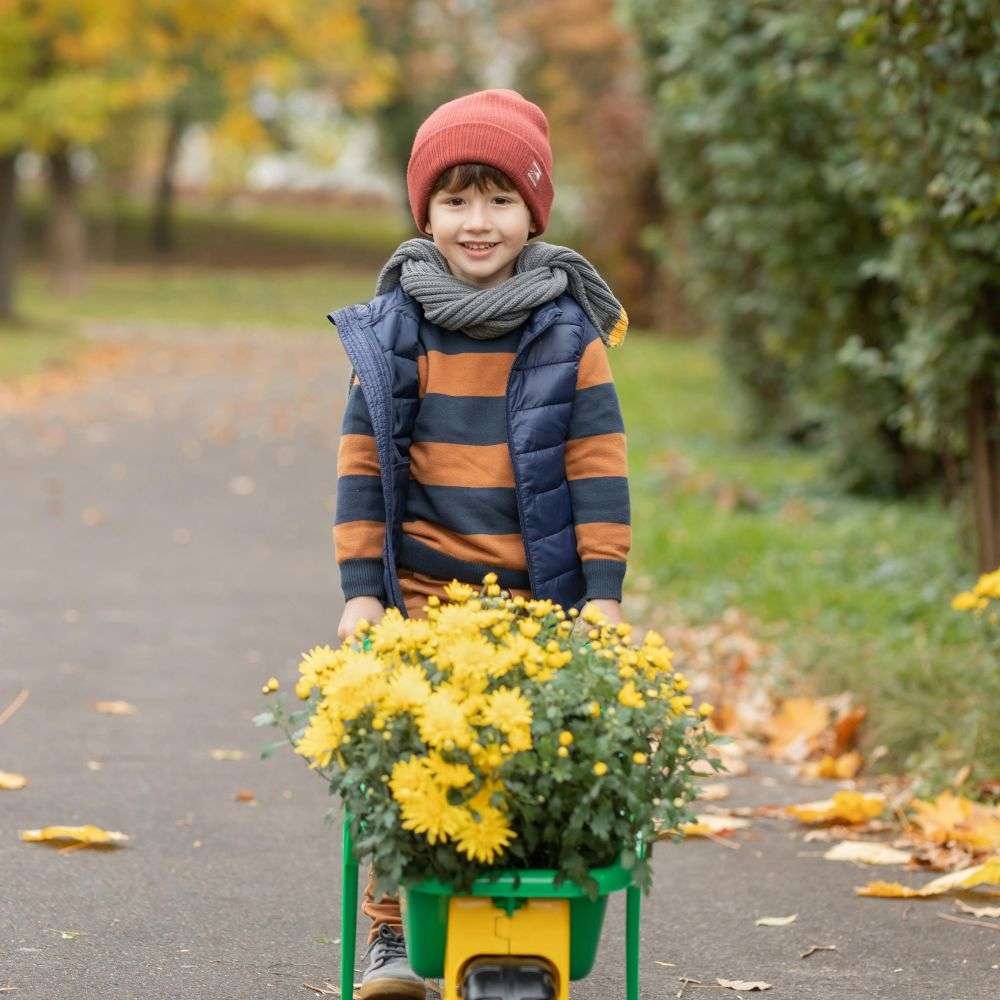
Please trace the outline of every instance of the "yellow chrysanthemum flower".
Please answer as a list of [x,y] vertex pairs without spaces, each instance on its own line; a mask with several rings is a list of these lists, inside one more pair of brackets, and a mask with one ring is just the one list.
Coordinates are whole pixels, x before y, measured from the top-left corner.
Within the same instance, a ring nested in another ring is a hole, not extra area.
[[321,686],[327,677],[343,662],[344,650],[334,650],[328,645],[314,647],[302,655],[299,665],[299,671],[303,678],[307,679],[315,686]]
[[433,750],[427,757],[427,768],[435,781],[446,788],[464,788],[473,781],[475,776],[469,766],[463,763],[446,762],[439,752]]
[[519,688],[501,687],[487,695],[486,704],[481,713],[480,720],[482,724],[495,727],[509,736],[514,730],[526,728],[530,731],[533,717],[530,703]]
[[641,708],[645,706],[645,701],[643,697],[636,688],[634,682],[630,680],[623,685],[618,694],[617,699],[623,706],[630,708]]
[[335,717],[345,721],[353,720],[366,709],[376,704],[386,691],[386,669],[384,664],[372,654],[353,652],[343,666],[323,687],[324,707]]
[[448,744],[459,747],[468,747],[475,737],[467,719],[464,707],[452,689],[440,688],[432,693],[417,710],[417,721],[421,738],[430,746],[436,748],[447,748]]
[[343,726],[321,710],[312,715],[302,736],[295,744],[295,753],[311,760],[310,768],[324,768],[329,764],[333,754],[340,747],[343,736]]
[[388,680],[380,708],[388,715],[412,710],[425,703],[431,693],[432,688],[426,676],[421,668],[413,665],[398,667]]
[[509,827],[507,817],[498,809],[488,807],[478,810],[475,814],[467,809],[463,809],[453,838],[459,851],[471,860],[481,864],[492,864],[494,860],[503,854],[506,847],[516,836],[513,830]]
[[424,835],[431,845],[444,841],[455,835],[460,828],[462,809],[449,803],[446,789],[434,784],[429,784],[416,789],[401,803],[402,827],[414,833]]
[[448,600],[458,604],[462,604],[473,598],[476,592],[472,586],[454,579],[444,587],[444,593]]

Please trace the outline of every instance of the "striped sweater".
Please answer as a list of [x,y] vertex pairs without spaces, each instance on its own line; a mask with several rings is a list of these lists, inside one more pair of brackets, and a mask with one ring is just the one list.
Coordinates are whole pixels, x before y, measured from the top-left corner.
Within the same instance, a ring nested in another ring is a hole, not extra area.
[[[411,473],[399,549],[399,566],[445,580],[455,578],[478,584],[486,571],[497,571],[505,587],[529,587],[506,429],[506,389],[521,331],[484,341],[428,324],[421,326],[418,359],[419,405],[410,448]],[[565,472],[570,490],[578,550],[587,587],[586,597],[619,599],[631,540],[625,432],[605,346],[596,331],[587,323],[565,453]],[[345,599],[366,594],[383,599],[380,570],[385,523],[376,444],[364,397],[355,377],[348,394],[338,453],[338,489],[333,541]]]

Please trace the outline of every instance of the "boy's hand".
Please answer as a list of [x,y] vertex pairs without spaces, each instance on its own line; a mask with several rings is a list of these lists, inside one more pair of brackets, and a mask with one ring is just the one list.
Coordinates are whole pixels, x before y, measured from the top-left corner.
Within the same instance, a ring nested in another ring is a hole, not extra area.
[[611,599],[590,599],[585,606],[592,605],[600,611],[608,619],[611,624],[619,624],[622,620],[621,607],[618,601]]
[[380,600],[371,596],[358,596],[348,600],[338,626],[337,636],[342,642],[353,634],[356,626],[361,619],[365,619],[373,624],[377,623],[383,616],[385,609]]

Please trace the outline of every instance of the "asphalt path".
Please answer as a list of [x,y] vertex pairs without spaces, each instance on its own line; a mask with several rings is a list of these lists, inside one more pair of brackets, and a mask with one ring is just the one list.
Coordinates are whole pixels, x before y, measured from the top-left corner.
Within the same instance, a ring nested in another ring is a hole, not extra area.
[[[107,998],[302,998],[339,981],[339,825],[323,822],[332,803],[320,779],[288,750],[261,762],[258,751],[274,734],[249,724],[263,703],[259,685],[272,673],[288,685],[302,650],[334,640],[341,604],[330,543],[338,429],[349,371],[334,334],[102,327],[94,336],[127,349],[121,365],[72,389],[27,402],[0,396],[0,712],[25,688],[29,698],[0,728],[0,770],[26,775],[26,789],[0,793],[0,996],[44,1000]],[[955,911],[951,901],[896,902],[857,899],[852,887],[880,876],[920,885],[927,877],[829,862],[788,823],[758,819],[728,847],[708,840],[657,846],[654,888],[643,907],[642,998],[759,995],[711,987],[718,978],[768,982],[773,998],[906,998],[910,1000],[986,1000],[1000,995],[1000,933],[939,918]],[[624,998],[623,899],[612,899],[595,973],[572,989],[574,1000]],[[733,805],[822,798],[828,789],[799,783],[778,769],[754,764],[748,777],[733,780]],[[121,849],[63,851],[19,840],[19,830],[85,822],[129,834]],[[92,707],[99,700],[125,700],[137,708],[134,715],[103,715]],[[786,927],[756,927],[757,917],[796,915]],[[212,750],[242,751],[243,758],[217,760]],[[813,944],[836,947],[801,957]]]

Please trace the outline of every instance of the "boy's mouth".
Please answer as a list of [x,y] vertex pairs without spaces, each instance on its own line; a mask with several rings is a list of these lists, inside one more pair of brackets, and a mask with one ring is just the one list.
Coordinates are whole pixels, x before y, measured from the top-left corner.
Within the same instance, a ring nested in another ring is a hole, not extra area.
[[469,242],[463,242],[459,244],[468,255],[475,258],[482,258],[488,256],[499,243]]

